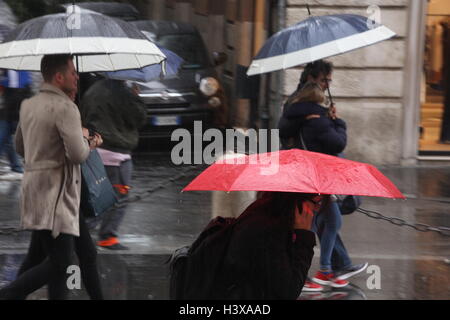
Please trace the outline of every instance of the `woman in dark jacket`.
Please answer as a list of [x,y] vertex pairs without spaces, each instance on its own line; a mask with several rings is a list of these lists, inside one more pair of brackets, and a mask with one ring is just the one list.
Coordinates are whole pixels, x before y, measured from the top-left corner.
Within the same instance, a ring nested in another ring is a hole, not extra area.
[[341,153],[345,149],[347,141],[346,128],[346,124],[342,119],[336,118],[331,118],[329,114],[329,109],[323,106],[326,100],[326,98],[320,86],[313,82],[307,82],[299,93],[289,99],[285,106],[279,126],[282,143],[284,149],[298,148],[316,152],[334,155]]
[[300,294],[309,269],[314,252],[315,236],[310,230],[313,218],[313,212],[317,207],[321,197],[317,195],[311,195],[296,193],[266,192],[243,212],[237,221],[225,255],[220,279],[221,283],[213,298],[220,299],[257,299],[272,299],[295,300]]
[[[344,151],[347,143],[346,124],[342,119],[337,118],[334,106],[328,108],[324,107],[326,100],[324,89],[315,81],[309,81],[302,85],[288,100],[285,106],[279,123],[280,137],[283,149],[297,148],[336,156]],[[325,207],[317,214],[314,225],[314,229],[317,233],[321,242],[320,268],[312,280],[320,285],[316,285],[307,280],[305,284],[305,291],[319,291],[324,289],[321,285],[328,285],[334,287],[344,287],[350,283],[345,279],[364,270],[367,264],[359,265],[353,265],[339,234],[342,223],[341,213],[335,198],[333,195]]]

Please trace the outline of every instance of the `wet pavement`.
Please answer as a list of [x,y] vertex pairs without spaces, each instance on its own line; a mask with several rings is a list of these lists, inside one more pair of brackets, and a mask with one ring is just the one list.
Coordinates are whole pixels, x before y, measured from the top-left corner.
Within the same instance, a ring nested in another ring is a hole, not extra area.
[[[210,192],[191,192],[181,193],[182,188],[207,166],[202,165],[194,166],[174,166],[170,160],[170,153],[138,154],[135,158],[135,171],[133,177],[133,194],[155,189],[139,202],[131,203],[121,228],[123,244],[129,246],[131,250],[119,252],[99,250],[99,267],[106,298],[111,299],[163,300],[168,299],[168,270],[166,262],[171,252],[177,248],[191,244],[210,219],[212,202]],[[419,232],[407,226],[398,226],[383,220],[376,220],[358,212],[345,217],[341,234],[354,263],[369,262],[369,272],[364,272],[351,279],[351,286],[341,289],[326,290],[322,293],[302,294],[300,299],[334,299],[338,300],[355,299],[450,299],[450,237],[445,237],[435,232]],[[412,223],[421,223],[433,226],[450,227],[450,166],[391,167],[380,168],[399,188],[409,200],[394,200],[375,198],[364,198],[362,208],[382,213],[386,216],[400,218]],[[12,280],[26,252],[30,233],[26,231],[16,232],[19,223],[18,212],[19,182],[0,181],[0,287]],[[71,290],[71,299],[87,299],[86,291],[82,290]],[[45,288],[33,293],[28,299],[46,299]],[[310,275],[314,274],[318,267],[319,250],[317,246]],[[164,187],[156,189],[160,185]]]

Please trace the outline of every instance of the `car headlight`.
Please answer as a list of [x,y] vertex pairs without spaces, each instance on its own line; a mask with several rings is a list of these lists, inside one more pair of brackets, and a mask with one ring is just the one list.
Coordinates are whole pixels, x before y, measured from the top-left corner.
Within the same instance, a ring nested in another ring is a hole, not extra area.
[[207,78],[203,78],[200,82],[200,90],[203,94],[207,96],[211,96],[215,94],[219,89],[219,83],[215,78],[211,77],[205,77]]

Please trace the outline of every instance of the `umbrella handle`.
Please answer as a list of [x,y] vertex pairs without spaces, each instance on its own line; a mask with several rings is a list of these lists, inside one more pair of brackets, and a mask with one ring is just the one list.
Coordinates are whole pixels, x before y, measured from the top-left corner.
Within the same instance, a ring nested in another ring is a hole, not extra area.
[[78,55],[75,55],[76,71],[78,76],[77,85],[77,94],[79,107],[81,104],[81,94],[80,89],[81,83],[79,69],[79,64]]
[[327,86],[328,93],[329,95],[330,103],[333,104],[334,104],[333,100],[329,86]]
[[308,11],[309,16],[311,16],[311,13],[309,4],[307,2],[306,6]]

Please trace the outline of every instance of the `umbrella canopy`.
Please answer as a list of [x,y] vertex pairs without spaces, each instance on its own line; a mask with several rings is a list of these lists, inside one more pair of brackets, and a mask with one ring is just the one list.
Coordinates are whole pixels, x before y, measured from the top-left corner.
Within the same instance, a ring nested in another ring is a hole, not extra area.
[[64,13],[48,15],[32,19],[21,24],[7,35],[0,47],[0,68],[22,70],[39,71],[42,57],[49,54],[73,54],[78,56],[78,72],[113,71],[127,69],[135,69],[162,62],[165,58],[164,54],[135,27],[127,22],[102,15],[103,14],[75,10],[72,14]]
[[[78,2],[77,5],[79,7],[83,10],[88,10],[96,12],[112,17],[119,18],[126,21],[133,21],[142,19],[141,15],[133,5],[125,3],[111,2],[90,2]],[[66,9],[73,5],[71,4],[63,4],[62,6],[66,8]]]
[[371,20],[366,17],[352,14],[337,14],[339,15],[312,16],[302,22],[280,31],[267,40],[257,55],[253,60],[247,72],[248,76],[281,70],[337,55],[374,44],[393,37],[395,33],[386,27]]
[[177,74],[179,69],[184,62],[184,60],[176,54],[170,50],[159,47],[162,53],[166,56],[165,67],[160,64],[158,64],[147,66],[141,69],[134,69],[117,71],[107,72],[100,73],[105,77],[112,79],[121,80],[130,80],[142,82],[148,82],[155,79],[160,77],[162,75],[168,76],[172,76]]
[[392,182],[377,169],[371,165],[323,154],[296,149],[292,149],[263,154],[258,154],[217,162],[210,166],[191,182],[183,191],[203,191],[207,190],[226,191],[267,191],[290,192],[328,194],[368,196],[394,198],[405,198]]
[[8,27],[8,26],[1,24],[0,25],[0,43],[4,41],[2,40],[11,32],[11,28]]

